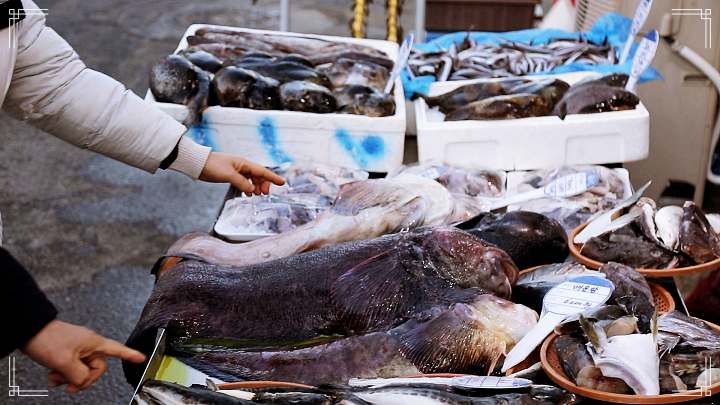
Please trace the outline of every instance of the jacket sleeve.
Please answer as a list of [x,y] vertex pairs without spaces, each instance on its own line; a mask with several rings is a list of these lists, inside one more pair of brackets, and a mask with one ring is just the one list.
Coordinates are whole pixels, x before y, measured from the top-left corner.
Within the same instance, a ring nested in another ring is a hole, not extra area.
[[[17,58],[11,82],[3,108],[15,117],[26,121],[74,145],[94,151],[150,172],[156,171],[160,164],[173,150],[187,129],[171,117],[144,101],[117,81],[99,72],[87,68],[70,45],[53,30],[45,25],[45,18],[41,15],[29,15],[17,25]],[[209,154],[209,149],[190,142],[184,142],[185,148],[178,156],[188,160],[179,164],[182,171],[197,179]],[[32,2],[25,0],[25,8],[38,8]]]
[[17,349],[21,348],[46,325],[56,317],[57,311],[26,270],[4,249],[0,248],[0,310],[3,314],[3,320],[7,332],[0,334],[0,357],[4,357]]

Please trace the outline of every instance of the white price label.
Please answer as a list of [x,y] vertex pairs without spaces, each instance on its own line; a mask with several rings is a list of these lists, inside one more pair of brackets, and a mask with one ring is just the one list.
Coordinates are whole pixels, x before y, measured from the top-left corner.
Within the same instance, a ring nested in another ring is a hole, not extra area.
[[557,197],[567,197],[577,195],[585,191],[589,188],[597,184],[598,178],[596,174],[591,172],[581,172],[572,175],[564,176],[548,184],[544,189],[544,193],[546,196]]
[[544,298],[544,305],[546,310],[558,314],[571,314],[581,312],[595,307],[604,303],[612,293],[613,289],[612,283],[608,280],[598,277],[590,276],[588,277],[579,277],[562,283],[551,290]]

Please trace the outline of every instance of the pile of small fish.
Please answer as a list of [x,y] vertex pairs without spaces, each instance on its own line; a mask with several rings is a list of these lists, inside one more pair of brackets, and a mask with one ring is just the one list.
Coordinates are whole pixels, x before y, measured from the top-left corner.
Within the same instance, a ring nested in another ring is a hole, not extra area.
[[630,196],[629,187],[619,171],[601,166],[580,166],[565,166],[557,168],[533,171],[527,172],[518,184],[510,186],[508,193],[522,193],[545,187],[549,183],[564,176],[582,172],[594,173],[599,180],[598,184],[581,194],[571,197],[558,198],[546,197],[517,204],[513,204],[508,207],[509,211],[520,210],[537,212],[559,221],[568,232],[585,223],[595,214],[612,208],[626,198]]
[[190,47],[165,58],[152,68],[150,74],[150,89],[157,101],[188,105],[189,114],[184,123],[189,126],[200,124],[202,111],[210,105],[268,110],[285,110],[321,113],[336,112],[380,117],[395,114],[394,96],[383,92],[394,63],[382,52],[374,48],[355,44],[335,42],[312,38],[243,32],[224,28],[207,27],[200,29],[186,39]]
[[[346,382],[351,378],[367,378],[405,376],[419,373],[464,372],[484,374],[494,370],[502,357],[536,324],[538,316],[535,311],[507,300],[518,275],[518,269],[506,252],[458,228],[437,227],[388,235],[379,238],[330,246],[307,253],[247,266],[222,266],[193,260],[183,261],[160,275],[128,344],[149,354],[153,350],[157,328],[166,328],[169,351],[187,364],[223,381],[252,380],[277,380],[313,384]],[[126,369],[129,382],[137,381],[142,368],[128,363]]]
[[286,180],[286,185],[279,187],[273,185],[270,196],[254,196],[248,197],[238,196],[227,200],[219,217],[216,231],[223,235],[218,229],[235,234],[262,235],[275,234],[288,231],[313,220],[322,212],[328,210],[337,196],[340,186],[349,182],[368,179],[368,173],[364,171],[307,162],[301,162],[281,166],[272,169]]
[[551,405],[556,404],[571,405],[579,402],[575,396],[559,388],[546,385],[536,385],[520,390],[505,390],[501,393],[497,393],[493,390],[480,391],[476,390],[467,390],[453,386],[440,386],[436,384],[425,384],[421,381],[400,383],[379,387],[359,388],[343,385],[312,387],[274,388],[222,390],[211,384],[204,386],[196,385],[189,387],[162,381],[150,380],[145,382],[138,394],[133,400],[134,405],[159,405],[182,404],[209,405],[250,405],[254,404],[301,405],[387,405],[410,404],[437,405],[495,405],[508,404]]
[[668,206],[657,209],[655,201],[642,196],[623,216],[612,222],[602,233],[587,240],[582,246],[581,253],[587,257],[602,262],[617,261],[637,268],[663,269],[683,267],[706,263],[720,258],[720,235],[711,225],[705,213],[694,202],[688,201],[682,206]]
[[430,108],[436,107],[444,116],[444,121],[477,120],[501,120],[555,115],[563,119],[569,114],[583,114],[634,109],[639,102],[639,97],[623,88],[628,79],[626,74],[612,74],[598,78],[582,80],[571,86],[562,80],[550,78],[534,80],[508,79],[468,84],[437,96],[422,96]]
[[581,387],[620,394],[655,395],[660,394],[660,362],[653,325],[656,314],[653,297],[649,286],[643,276],[630,267],[615,263],[608,263],[599,270],[615,285],[615,289],[607,304],[579,315],[557,326],[555,331],[561,335],[556,338],[551,350],[555,350],[565,373],[574,383]]
[[597,45],[584,40],[560,39],[543,44],[533,45],[516,42],[507,41],[496,44],[477,44],[468,36],[459,46],[453,45],[447,50],[435,52],[422,52],[414,50],[407,65],[414,76],[432,75],[439,81],[521,76],[549,71],[557,67],[573,63],[596,64],[614,64],[616,60],[615,50],[609,44]]

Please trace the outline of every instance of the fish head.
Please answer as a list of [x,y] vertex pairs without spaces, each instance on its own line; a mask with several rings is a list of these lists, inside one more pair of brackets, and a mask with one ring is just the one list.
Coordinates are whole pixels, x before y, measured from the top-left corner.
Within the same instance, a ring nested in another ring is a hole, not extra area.
[[432,229],[430,235],[424,240],[423,245],[427,258],[439,276],[460,288],[481,288],[495,293],[503,297],[509,297],[512,285],[516,282],[518,275],[518,270],[509,255],[503,251],[490,245],[468,233],[456,228],[442,227]]
[[352,105],[352,109],[355,113],[372,117],[382,117],[394,114],[395,110],[395,104],[392,95],[387,95],[377,92],[373,92],[371,93],[364,93],[356,94],[353,98]]
[[169,55],[153,66],[151,70],[150,79],[150,88],[156,100],[160,102],[168,102],[180,104],[184,104],[197,92],[198,84],[198,71],[200,70],[184,57],[180,55]]

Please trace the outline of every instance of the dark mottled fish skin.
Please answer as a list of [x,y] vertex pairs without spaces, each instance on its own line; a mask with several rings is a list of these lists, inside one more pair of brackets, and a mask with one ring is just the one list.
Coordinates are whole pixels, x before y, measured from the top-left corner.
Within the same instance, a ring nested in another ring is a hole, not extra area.
[[329,89],[317,84],[305,81],[292,81],[281,85],[280,90],[280,95],[282,104],[287,110],[295,111],[321,113],[331,113],[337,110],[337,102]]
[[634,223],[613,232],[592,238],[583,245],[581,253],[591,259],[605,263],[610,262],[615,262],[638,268],[669,268],[676,267],[679,263],[677,257],[671,252],[646,239]]
[[465,85],[446,93],[436,96],[421,96],[430,107],[438,107],[442,113],[447,114],[454,110],[462,107],[470,103],[492,97],[506,94],[506,88],[499,82],[484,82]]
[[239,61],[236,65],[243,68],[255,71],[264,76],[272,78],[282,83],[297,81],[302,81],[311,82],[326,87],[331,87],[332,83],[326,75],[304,65],[299,63],[288,61],[266,63],[268,62],[257,62]]
[[206,44],[200,44],[191,46],[185,50],[186,52],[197,51],[201,51],[206,52],[214,56],[223,62],[224,66],[230,64],[236,59],[241,57],[248,52],[247,47],[217,43],[208,43]]
[[509,95],[497,96],[470,103],[451,112],[445,117],[445,121],[474,120],[492,120],[511,119],[544,116],[549,115],[553,108],[542,97],[534,94],[519,93]]
[[280,83],[276,80],[262,76],[259,76],[247,95],[247,107],[256,110],[278,110],[282,108],[282,104],[280,96]]
[[191,127],[202,122],[202,112],[207,108],[210,90],[210,79],[208,74],[195,66],[184,57],[177,55],[170,55],[151,68],[150,81],[150,88],[156,100],[160,102],[167,102],[186,105],[189,113],[183,123],[186,127]]
[[[363,241],[335,245],[310,252],[260,264],[236,268],[189,261],[183,262],[165,272],[159,279],[128,342],[131,346],[148,353],[152,351],[156,329],[162,327],[171,328],[173,336],[274,341],[308,339],[320,335],[344,334],[384,329],[394,326],[415,313],[436,305],[453,303],[464,297],[467,301],[482,291],[491,292],[502,297],[509,297],[512,283],[517,279],[517,269],[505,252],[486,244],[469,234],[453,228],[430,228]],[[137,365],[126,364],[129,382],[139,370]]]
[[383,91],[390,75],[388,69],[370,62],[360,62],[345,58],[341,58],[333,63],[325,72],[331,81],[333,88],[338,88],[349,85],[361,85],[373,88],[377,91]]
[[720,238],[709,223],[704,212],[697,205],[688,200],[683,207],[683,215],[680,227],[680,233],[679,238],[681,251],[693,259],[696,263],[701,264],[717,259],[720,255]]
[[698,318],[690,317],[679,311],[676,310],[663,314],[658,317],[658,338],[660,346],[670,346],[666,343],[673,338],[680,338],[679,342],[672,346],[684,351],[696,351],[706,349],[715,351],[720,350],[720,333],[710,327]]
[[496,246],[508,253],[518,267],[524,269],[544,264],[560,262],[566,259],[569,252],[566,233],[558,222],[541,214],[525,211],[513,211],[503,214],[482,214],[476,224],[470,224],[466,222],[468,231],[483,240]]
[[576,83],[572,86],[573,90],[585,85],[595,85],[597,84],[610,86],[615,87],[620,87],[624,88],[627,83],[629,79],[629,75],[622,73],[612,73],[595,79],[587,78]]
[[277,62],[291,62],[300,64],[306,66],[310,68],[314,68],[314,65],[305,57],[301,55],[297,54],[291,54],[280,57]]
[[223,62],[218,58],[212,54],[208,52],[201,50],[193,50],[192,49],[181,52],[181,55],[188,59],[193,64],[201,69],[211,73],[215,73],[223,67]]
[[[156,380],[148,380],[143,385],[140,392],[144,398],[150,398],[158,404],[164,404],[168,403],[162,400],[165,398],[173,398],[177,404],[218,405],[248,405],[255,404],[255,402],[238,398],[225,394],[204,388],[194,387],[187,387],[177,384],[169,382]],[[141,403],[138,401],[133,403]],[[164,396],[157,396],[161,394]]]
[[629,314],[634,315],[638,318],[638,328],[641,333],[651,333],[651,321],[655,313],[655,308],[653,296],[650,288],[644,276],[637,272],[634,268],[617,263],[611,262],[603,265],[600,269],[613,284],[615,288],[609,300],[626,309]]
[[553,108],[563,97],[570,87],[570,85],[564,81],[557,79],[545,79],[523,84],[521,84],[510,89],[509,94],[520,93],[525,93],[534,94],[543,97],[546,103]]
[[595,113],[626,110],[634,109],[639,102],[639,98],[634,94],[621,88],[602,84],[594,84],[588,83],[576,89],[570,88],[565,95],[555,107],[552,113],[563,119],[569,114],[580,114]]
[[395,112],[395,107],[394,96],[391,94],[385,95],[369,87],[360,85],[349,85],[335,90],[333,93],[337,101],[338,108],[343,113],[362,115],[373,117],[380,117],[393,115]]
[[[419,371],[402,357],[399,351],[399,339],[384,332],[377,332],[365,335],[349,337],[327,344],[297,350],[277,351],[256,351],[228,350],[210,351],[186,355],[178,353],[184,362],[210,375],[227,378],[231,376],[238,380],[280,380],[315,385],[330,383],[345,383],[352,378],[365,378],[386,377],[396,373],[400,375],[411,375]],[[383,369],[387,370],[388,374],[383,374]]]

